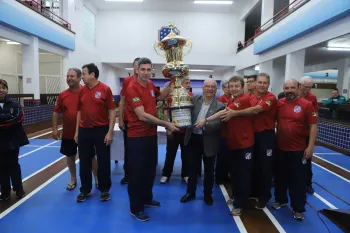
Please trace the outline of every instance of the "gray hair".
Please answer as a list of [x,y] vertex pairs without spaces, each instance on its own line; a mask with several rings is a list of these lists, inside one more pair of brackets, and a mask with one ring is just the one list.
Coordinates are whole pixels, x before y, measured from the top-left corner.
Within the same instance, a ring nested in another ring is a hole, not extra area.
[[305,77],[302,77],[299,81],[300,84],[304,84],[305,82],[309,82],[313,83],[313,81],[312,77],[308,76],[303,76]]
[[69,68],[68,72],[69,71],[74,71],[76,74],[78,78],[81,78],[82,73],[80,69],[76,68]]
[[186,81],[191,79],[187,76],[185,77],[181,80],[181,84],[182,84]]
[[216,87],[217,87],[217,83],[216,80],[212,79],[207,79],[204,81],[204,85],[208,82],[210,81],[214,82]]
[[268,83],[270,84],[270,75],[266,73],[260,73],[257,75],[257,79],[259,77],[266,77],[264,78],[268,79]]
[[229,80],[225,80],[221,82],[223,83],[221,85],[222,89],[226,88],[227,87],[229,82],[227,81]]

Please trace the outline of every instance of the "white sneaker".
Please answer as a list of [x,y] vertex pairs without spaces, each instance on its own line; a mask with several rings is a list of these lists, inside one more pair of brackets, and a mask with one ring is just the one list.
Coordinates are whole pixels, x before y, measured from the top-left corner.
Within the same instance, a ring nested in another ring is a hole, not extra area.
[[162,176],[160,180],[160,183],[163,184],[167,183],[168,181],[168,177],[164,176]]
[[184,177],[183,179],[187,185],[189,177]]

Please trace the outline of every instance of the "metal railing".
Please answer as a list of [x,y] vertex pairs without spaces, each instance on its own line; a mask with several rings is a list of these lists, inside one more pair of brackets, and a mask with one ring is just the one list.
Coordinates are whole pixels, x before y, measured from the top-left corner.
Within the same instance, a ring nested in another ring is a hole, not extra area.
[[71,24],[66,21],[59,16],[54,13],[46,7],[34,0],[16,0],[16,1],[21,3],[26,6],[36,11],[40,14],[47,18],[48,18],[67,29],[71,31]]

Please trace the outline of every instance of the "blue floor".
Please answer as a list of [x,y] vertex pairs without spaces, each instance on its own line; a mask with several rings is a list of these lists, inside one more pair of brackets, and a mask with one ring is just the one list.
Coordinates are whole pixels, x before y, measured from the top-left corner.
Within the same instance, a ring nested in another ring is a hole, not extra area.
[[350,170],[350,158],[349,156],[345,156],[340,153],[334,151],[320,146],[316,146],[315,149],[315,155],[329,161],[330,162],[335,164],[347,170]]
[[[69,180],[68,170],[59,176],[0,220],[0,233],[22,232],[35,233],[60,232],[73,233],[99,232],[156,233],[160,232],[171,233],[227,233],[239,232],[237,225],[231,216],[220,188],[215,186],[213,194],[215,203],[211,207],[204,205],[202,193],[202,185],[197,189],[197,200],[184,204],[180,203],[179,200],[186,190],[186,185],[180,180],[180,155],[176,159],[174,173],[169,183],[165,185],[160,185],[159,181],[165,153],[165,145],[159,145],[159,163],[154,188],[154,198],[161,202],[162,208],[146,209],[152,219],[149,223],[143,223],[136,220],[129,214],[129,204],[127,192],[127,186],[122,186],[119,182],[123,175],[122,162],[116,164],[112,163],[112,176],[111,201],[104,203],[99,202],[99,190],[93,190],[92,197],[84,203],[76,203],[76,197],[79,192],[78,188],[71,192],[64,190]],[[316,211],[329,207],[314,195],[308,195],[304,222],[298,222],[293,219],[291,207],[275,210],[268,206],[272,214],[286,232],[293,232],[327,233],[328,231],[318,216]],[[22,168],[23,178],[51,163],[62,156],[59,152],[59,141],[50,147],[42,148],[20,159]],[[348,202],[350,202],[350,183],[313,164],[314,181],[320,184]],[[315,192],[336,207],[350,209],[349,206],[318,186],[314,184]],[[35,139],[30,142],[36,147],[24,147],[21,151],[22,155],[54,141]],[[325,222],[332,233],[343,232],[329,220],[320,214],[320,216]],[[322,152],[316,151],[320,153],[331,153],[329,152]]]

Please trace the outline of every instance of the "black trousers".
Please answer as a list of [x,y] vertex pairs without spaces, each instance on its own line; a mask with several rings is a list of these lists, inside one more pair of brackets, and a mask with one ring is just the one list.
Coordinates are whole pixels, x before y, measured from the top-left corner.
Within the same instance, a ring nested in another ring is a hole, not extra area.
[[186,152],[188,152],[188,157],[187,155],[189,170],[189,178],[187,186],[187,193],[194,193],[196,192],[198,176],[201,168],[202,158],[204,165],[204,195],[211,195],[213,187],[214,181],[214,169],[216,156],[206,156],[203,145],[203,139],[202,135],[192,134],[188,145],[187,146]]
[[[313,175],[312,168],[312,158],[308,159],[307,160],[307,165],[306,180],[306,184],[307,186],[311,186],[312,184],[312,179]],[[308,144],[309,141],[309,137],[306,138]]]
[[11,180],[14,191],[22,191],[23,189],[22,181],[21,168],[19,163],[18,162],[19,148],[17,148],[17,149],[9,151],[4,152],[0,152],[0,180],[1,192],[6,195],[10,194],[11,190]]
[[188,176],[188,169],[186,155],[185,151],[184,140],[185,134],[183,133],[173,133],[172,137],[167,137],[166,153],[166,157],[164,165],[162,172],[162,176],[170,177],[173,171],[174,163],[176,156],[179,145],[181,149],[181,158],[182,162],[181,177],[183,178]]
[[124,121],[124,129],[123,133],[124,147],[124,163],[123,167],[124,171],[124,176],[127,177],[128,177],[128,173],[127,169],[128,163],[128,146],[127,137],[128,139],[127,135],[128,125],[127,127],[128,121]]
[[82,187],[81,185],[80,191],[85,193],[89,193],[92,188],[92,159],[95,155],[96,151],[98,167],[97,175],[99,184],[98,189],[102,192],[108,192],[111,186],[111,173],[110,150],[110,146],[107,146],[104,142],[105,137],[109,129],[108,125],[105,126],[98,127],[92,128],[79,128],[78,137],[78,144],[80,164],[80,176]]
[[229,164],[229,151],[227,147],[226,139],[225,138],[220,140],[220,150],[218,154],[216,159],[215,172],[215,177],[216,181],[227,181],[228,179],[228,175],[230,167]]
[[255,133],[255,141],[254,150],[253,167],[252,172],[253,172],[251,192],[251,196],[258,198],[260,203],[267,204],[271,197],[271,193],[272,181],[274,173],[273,170],[274,160],[275,134],[274,130],[265,130],[267,131],[259,132]]
[[243,208],[244,204],[248,199],[250,194],[251,184],[251,180],[253,164],[253,147],[248,147],[248,148],[230,151],[230,162],[232,178],[232,193],[234,200],[233,206],[237,208]]
[[289,194],[291,201],[291,206],[295,212],[305,212],[306,188],[305,190],[306,183],[306,179],[307,163],[304,157],[304,150],[300,151],[283,151],[281,150],[277,156],[277,173],[275,179],[275,196],[276,202],[283,203],[288,203],[287,189],[289,190]]
[[128,137],[128,159],[128,170],[130,171],[128,179],[128,191],[130,203],[130,211],[133,213],[144,212],[144,204],[149,204],[153,199],[153,190],[152,192],[156,171],[158,153],[157,136],[150,136],[148,137]]

